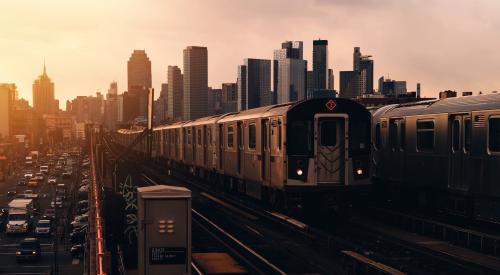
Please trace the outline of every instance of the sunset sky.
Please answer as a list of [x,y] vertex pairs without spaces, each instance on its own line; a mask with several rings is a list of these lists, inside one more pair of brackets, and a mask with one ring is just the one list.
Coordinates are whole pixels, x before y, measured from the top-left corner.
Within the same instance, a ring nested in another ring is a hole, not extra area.
[[376,80],[383,75],[399,80],[407,80],[408,91],[415,90],[416,82],[422,82],[423,96],[436,96],[439,91],[449,89],[460,91],[490,91],[500,89],[500,0],[481,1],[325,0],[255,0],[249,1],[223,0],[175,1],[171,0],[69,1],[34,1],[17,0],[0,2],[0,83],[16,83],[21,97],[31,100],[33,82],[42,71],[45,58],[48,74],[55,83],[56,98],[60,99],[62,110],[66,100],[76,96],[93,94],[97,91],[106,92],[111,81],[117,80],[120,93],[126,89],[126,63],[134,49],[145,49],[152,62],[153,86],[158,91],[162,82],[166,82],[167,65],[179,65],[182,69],[182,49],[189,45],[208,46],[209,62],[209,86],[218,87],[224,82],[236,82],[236,67],[249,57],[271,59],[273,51],[285,40],[304,40],[304,54],[311,68],[312,40],[319,38],[329,40],[330,66],[335,71],[335,89],[338,89],[338,70],[352,70],[352,52],[354,46],[360,46],[362,53],[373,55],[375,67],[374,88],[378,86]]

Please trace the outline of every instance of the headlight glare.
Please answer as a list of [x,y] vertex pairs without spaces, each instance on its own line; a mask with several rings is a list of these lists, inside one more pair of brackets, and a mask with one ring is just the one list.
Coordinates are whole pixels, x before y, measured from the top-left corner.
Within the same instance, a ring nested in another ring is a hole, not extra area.
[[297,174],[298,176],[302,176],[303,174],[303,173],[302,169],[298,168],[300,169],[297,169]]

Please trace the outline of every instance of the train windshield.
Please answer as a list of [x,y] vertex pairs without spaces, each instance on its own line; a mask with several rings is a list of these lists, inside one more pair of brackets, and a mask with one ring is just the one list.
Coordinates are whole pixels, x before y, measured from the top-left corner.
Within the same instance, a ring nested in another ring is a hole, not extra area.
[[311,154],[313,149],[312,144],[313,144],[312,140],[313,136],[312,123],[309,121],[293,121],[288,133],[288,137],[287,148],[288,154],[293,155],[307,155]]
[[352,153],[363,151],[367,151],[370,150],[370,130],[369,125],[365,122],[358,122],[354,124],[351,123],[350,131],[349,150]]

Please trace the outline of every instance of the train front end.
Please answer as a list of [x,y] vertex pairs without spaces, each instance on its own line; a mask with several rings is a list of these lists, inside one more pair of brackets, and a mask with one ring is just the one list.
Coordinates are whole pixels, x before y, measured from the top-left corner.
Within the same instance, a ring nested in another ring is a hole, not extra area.
[[334,194],[345,194],[351,191],[363,189],[370,185],[371,121],[371,114],[365,107],[352,100],[340,98],[321,98],[301,102],[291,107],[287,113],[287,139],[286,143],[287,171],[287,178],[286,185],[287,193],[293,193],[301,195],[309,193]]

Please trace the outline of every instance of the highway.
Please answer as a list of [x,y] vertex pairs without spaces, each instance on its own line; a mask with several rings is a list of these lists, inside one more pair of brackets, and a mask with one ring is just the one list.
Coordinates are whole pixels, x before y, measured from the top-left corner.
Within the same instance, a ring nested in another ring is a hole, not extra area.
[[[30,189],[38,194],[39,206],[39,210],[34,216],[32,229],[28,235],[8,236],[3,228],[0,233],[0,274],[50,274],[54,267],[54,226],[52,229],[52,237],[38,237],[41,246],[42,252],[40,260],[35,262],[23,262],[17,263],[15,254],[19,243],[24,237],[34,236],[34,228],[41,215],[46,209],[51,207],[50,202],[54,195],[54,191],[55,185],[51,185],[47,184],[47,178],[36,188],[17,185],[18,180],[24,176],[24,168],[18,168],[15,174],[8,177],[7,181],[0,183],[0,208],[7,208],[9,202],[16,196],[7,194],[9,190],[16,190],[17,194],[24,193],[24,191]],[[57,255],[58,273],[67,275],[83,273],[83,265],[79,259],[72,259],[69,251],[71,247],[67,217],[70,200],[70,195],[64,202],[64,207],[57,211],[58,219],[61,226],[59,227],[60,237],[57,248]],[[75,180],[77,169],[74,168],[73,178],[67,179],[57,178],[57,183],[65,183],[68,195],[69,188]],[[35,168],[32,172],[38,172]]]

